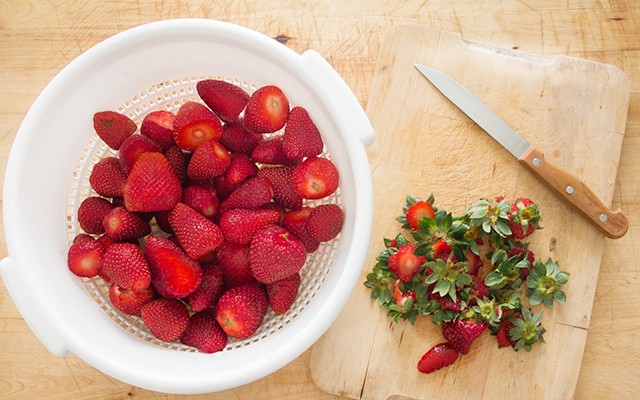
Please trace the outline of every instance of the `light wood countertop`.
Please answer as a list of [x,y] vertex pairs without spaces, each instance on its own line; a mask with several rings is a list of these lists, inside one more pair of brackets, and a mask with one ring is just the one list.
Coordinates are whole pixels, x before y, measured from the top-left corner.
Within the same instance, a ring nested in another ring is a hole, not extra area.
[[[413,23],[462,34],[466,39],[539,54],[566,54],[611,64],[626,72],[631,82],[631,101],[619,167],[613,206],[622,208],[630,222],[629,232],[621,240],[606,240],[583,363],[566,368],[581,368],[575,397],[579,399],[608,398],[634,398],[640,395],[640,271],[640,247],[635,242],[635,235],[640,234],[640,69],[640,4],[634,0],[513,0],[477,1],[465,0],[401,1],[254,1],[250,2],[194,1],[136,1],[32,1],[2,0],[0,4],[0,136],[0,166],[3,177],[12,142],[23,118],[42,89],[69,62],[95,44],[127,28],[162,19],[192,17],[218,19],[241,24],[270,36],[285,38],[287,46],[298,52],[310,49],[318,51],[342,76],[363,105],[367,103],[379,46],[384,33],[394,25]],[[122,383],[101,373],[73,355],[57,358],[49,353],[25,324],[4,286],[0,283],[0,398],[39,399],[139,398],[150,399],[184,397],[151,392]],[[225,392],[183,398],[235,399],[333,399],[339,396],[324,393],[313,384],[309,368],[310,355],[308,351],[284,368],[252,384]],[[7,255],[4,231],[0,236],[0,258]]]

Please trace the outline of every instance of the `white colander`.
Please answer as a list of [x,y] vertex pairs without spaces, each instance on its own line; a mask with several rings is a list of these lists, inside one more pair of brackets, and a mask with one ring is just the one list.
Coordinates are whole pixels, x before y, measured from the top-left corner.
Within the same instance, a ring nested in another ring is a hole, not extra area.
[[[371,234],[373,199],[369,166],[364,147],[373,141],[373,130],[358,101],[342,79],[318,53],[309,50],[300,55],[270,38],[241,26],[213,20],[183,19],[157,22],[127,30],[91,48],[63,69],[41,93],[24,119],[9,155],[3,195],[4,226],[9,256],[0,262],[0,272],[8,291],[28,325],[50,352],[59,357],[70,351],[100,371],[127,383],[151,390],[170,393],[202,393],[224,390],[257,380],[290,362],[314,343],[337,317],[356,285],[364,263]],[[326,156],[332,159],[340,172],[340,186],[336,194],[322,201],[341,204],[345,212],[345,223],[339,238],[322,245],[315,254],[310,255],[302,272],[301,292],[290,311],[280,317],[271,312],[254,336],[243,341],[231,340],[223,352],[206,355],[178,342],[164,343],[154,338],[137,317],[125,316],[109,304],[107,285],[100,278],[81,279],[70,273],[65,262],[70,242],[79,231],[75,210],[83,199],[91,195],[88,177],[95,162],[112,152],[93,132],[92,117],[96,111],[116,110],[133,118],[139,125],[144,114],[157,109],[177,110],[186,100],[198,100],[194,84],[204,78],[224,79],[250,91],[271,83],[283,89],[291,104],[305,107],[323,135]]]

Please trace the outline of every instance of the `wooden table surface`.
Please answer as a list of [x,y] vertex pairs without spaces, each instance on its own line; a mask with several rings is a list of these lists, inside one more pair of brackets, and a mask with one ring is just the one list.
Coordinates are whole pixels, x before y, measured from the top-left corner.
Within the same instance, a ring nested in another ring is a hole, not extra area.
[[[587,342],[582,364],[565,366],[581,369],[575,398],[636,398],[640,393],[640,300],[639,279],[640,247],[633,241],[640,232],[640,25],[640,3],[634,0],[523,0],[340,1],[163,1],[34,1],[0,0],[0,166],[3,175],[12,142],[23,118],[38,94],[60,69],[93,45],[123,30],[143,23],[172,18],[195,17],[224,20],[244,25],[272,37],[278,37],[298,53],[312,48],[324,56],[344,78],[364,106],[367,102],[378,50],[384,33],[395,24],[414,23],[461,34],[467,39],[539,54],[567,54],[612,64],[624,70],[630,78],[632,94],[614,198],[614,207],[621,207],[630,220],[630,230],[623,239],[606,241]],[[0,282],[0,398],[40,399],[131,398],[183,398],[151,392],[119,382],[97,371],[72,354],[62,358],[53,357],[33,335],[16,309],[4,286]],[[250,385],[217,394],[183,397],[215,399],[331,399],[340,397],[322,392],[311,382],[308,351],[279,371]],[[7,255],[4,233],[0,237],[0,258]]]

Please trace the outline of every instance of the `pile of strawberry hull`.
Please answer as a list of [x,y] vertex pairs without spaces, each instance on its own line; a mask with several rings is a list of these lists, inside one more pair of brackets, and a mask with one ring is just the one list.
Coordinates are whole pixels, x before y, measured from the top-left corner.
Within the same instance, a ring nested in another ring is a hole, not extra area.
[[394,321],[407,320],[414,323],[419,315],[429,316],[432,322],[439,326],[445,341],[435,345],[424,354],[417,364],[418,371],[428,374],[453,364],[459,357],[470,352],[473,343],[487,331],[495,335],[499,348],[507,348],[531,350],[534,344],[543,342],[542,310],[532,309],[541,305],[551,309],[554,303],[565,303],[565,294],[561,287],[568,282],[569,274],[560,270],[559,265],[550,259],[545,262],[537,261],[527,239],[540,227],[539,205],[526,198],[517,198],[510,204],[501,197],[494,199],[480,199],[458,216],[435,207],[433,195],[425,201],[408,196],[402,213],[397,219],[413,240],[400,233],[393,239],[384,239],[385,249],[378,255],[376,264],[367,276],[365,286],[372,289],[371,297],[388,310],[388,314]]
[[83,200],[77,209],[77,220],[83,232],[76,236],[68,251],[68,268],[77,276],[87,278],[100,277],[110,284],[109,298],[116,309],[127,315],[139,316],[152,334],[161,341],[178,341],[208,353],[224,350],[229,338],[244,339],[254,335],[269,309],[279,314],[287,312],[297,297],[301,281],[300,273],[309,253],[316,251],[322,242],[333,240],[341,231],[344,215],[340,206],[322,201],[314,207],[312,201],[326,198],[336,192],[339,182],[338,172],[332,161],[322,155],[324,145],[319,131],[305,109],[299,106],[291,108],[285,94],[276,86],[263,86],[250,95],[241,88],[225,81],[207,79],[195,85],[201,101],[187,101],[174,113],[164,110],[153,111],[144,116],[140,127],[127,116],[111,111],[98,111],[93,118],[96,133],[118,156],[106,156],[94,166],[89,179],[95,194]]

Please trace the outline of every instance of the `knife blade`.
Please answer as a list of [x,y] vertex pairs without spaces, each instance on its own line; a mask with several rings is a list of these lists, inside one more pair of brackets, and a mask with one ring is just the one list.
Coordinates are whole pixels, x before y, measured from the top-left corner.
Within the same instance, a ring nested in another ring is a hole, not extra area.
[[608,237],[616,239],[623,236],[628,231],[628,220],[620,209],[614,211],[607,207],[587,185],[572,174],[559,168],[545,160],[544,154],[533,146],[517,131],[511,127],[499,116],[478,98],[461,84],[449,76],[442,72],[424,65],[414,64],[415,68],[436,88],[455,105],[513,155],[518,161],[525,166],[585,216]]

